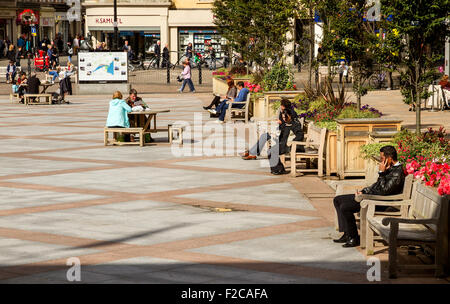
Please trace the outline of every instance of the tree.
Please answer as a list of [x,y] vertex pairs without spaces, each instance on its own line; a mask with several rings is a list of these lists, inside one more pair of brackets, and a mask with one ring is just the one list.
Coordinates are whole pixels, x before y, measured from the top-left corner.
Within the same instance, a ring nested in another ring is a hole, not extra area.
[[449,36],[449,27],[448,23],[450,0],[381,0],[382,9],[384,15],[388,16],[383,23],[383,27],[394,36],[400,37],[397,48],[392,51],[401,53],[399,60],[404,69],[399,69],[402,81],[401,87],[401,91],[405,101],[415,103],[416,113],[416,132],[420,134],[421,128],[421,115],[420,102],[424,92],[423,87],[428,84],[435,78],[434,63],[437,57],[443,54],[438,54],[443,48],[445,42],[445,38]]
[[298,4],[296,0],[215,0],[213,6],[214,22],[220,32],[229,42],[234,49],[239,52],[243,59],[248,62],[255,62],[257,66],[261,67],[264,74],[274,62],[281,61],[286,51],[286,45],[293,40],[288,37],[288,33],[292,33],[293,25],[297,12]]

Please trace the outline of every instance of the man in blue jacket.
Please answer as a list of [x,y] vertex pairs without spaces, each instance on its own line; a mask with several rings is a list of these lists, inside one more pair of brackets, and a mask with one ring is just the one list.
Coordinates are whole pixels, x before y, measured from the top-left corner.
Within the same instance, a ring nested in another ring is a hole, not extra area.
[[[249,91],[248,89],[244,87],[244,83],[241,81],[237,83],[237,86],[239,90],[239,92],[236,98],[235,99],[231,99],[232,102],[246,102]],[[223,123],[225,118],[226,112],[229,106],[227,103],[227,100],[225,100],[217,107],[216,111],[218,115],[219,113],[219,118],[218,123]],[[245,105],[241,104],[232,104],[233,109],[234,108],[241,108]]]

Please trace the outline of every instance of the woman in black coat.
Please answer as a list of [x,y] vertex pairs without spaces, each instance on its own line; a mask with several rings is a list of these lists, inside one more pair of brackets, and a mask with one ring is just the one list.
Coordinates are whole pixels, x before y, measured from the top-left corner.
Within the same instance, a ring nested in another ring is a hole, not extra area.
[[[287,142],[291,131],[293,132],[295,136],[294,141],[304,141],[304,134],[302,126],[294,109],[291,103],[287,98],[283,98],[281,101],[280,111],[278,123],[279,124],[280,134],[276,145],[273,147],[271,149],[269,157],[271,169],[271,173],[275,175],[285,174],[287,173],[281,161],[279,156],[290,152]],[[304,146],[297,146],[297,152],[304,152]],[[276,153],[275,155],[272,153]]]

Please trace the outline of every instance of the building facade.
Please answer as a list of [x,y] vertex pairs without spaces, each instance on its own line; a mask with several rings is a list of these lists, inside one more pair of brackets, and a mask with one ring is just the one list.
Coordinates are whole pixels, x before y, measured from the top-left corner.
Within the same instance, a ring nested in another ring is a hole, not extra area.
[[[218,57],[222,56],[225,41],[218,32],[213,23],[213,15],[211,9],[213,0],[118,0],[118,28],[121,41],[127,40],[136,53],[145,55],[151,52],[156,41],[160,40],[163,46],[167,44],[171,53],[171,61],[175,62],[185,50],[188,43],[192,41],[195,51],[202,52],[211,44],[215,49]],[[85,31],[91,33],[94,39],[94,43],[101,42],[107,42],[108,46],[112,47],[113,31],[113,0],[86,0],[83,4],[86,11],[85,20]]]
[[[0,0],[0,39],[7,39],[16,45],[19,36],[24,35],[32,41],[37,43],[45,37],[53,40],[59,33],[66,43],[70,37],[76,34],[82,34],[81,18],[79,21],[67,19],[67,14],[69,7],[66,0]],[[81,9],[81,0],[74,0],[73,2],[79,1]]]
[[17,32],[15,24],[16,24],[16,0],[0,0],[0,39],[4,40],[8,40],[15,44],[16,44],[17,40]]

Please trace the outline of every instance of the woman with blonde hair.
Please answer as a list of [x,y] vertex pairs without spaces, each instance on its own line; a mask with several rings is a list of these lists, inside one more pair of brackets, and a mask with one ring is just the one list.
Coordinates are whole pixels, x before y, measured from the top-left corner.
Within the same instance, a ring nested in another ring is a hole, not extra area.
[[14,45],[12,44],[10,44],[9,48],[6,54],[6,56],[9,60],[14,62],[15,64],[16,60],[16,54],[14,49],[15,49]]

